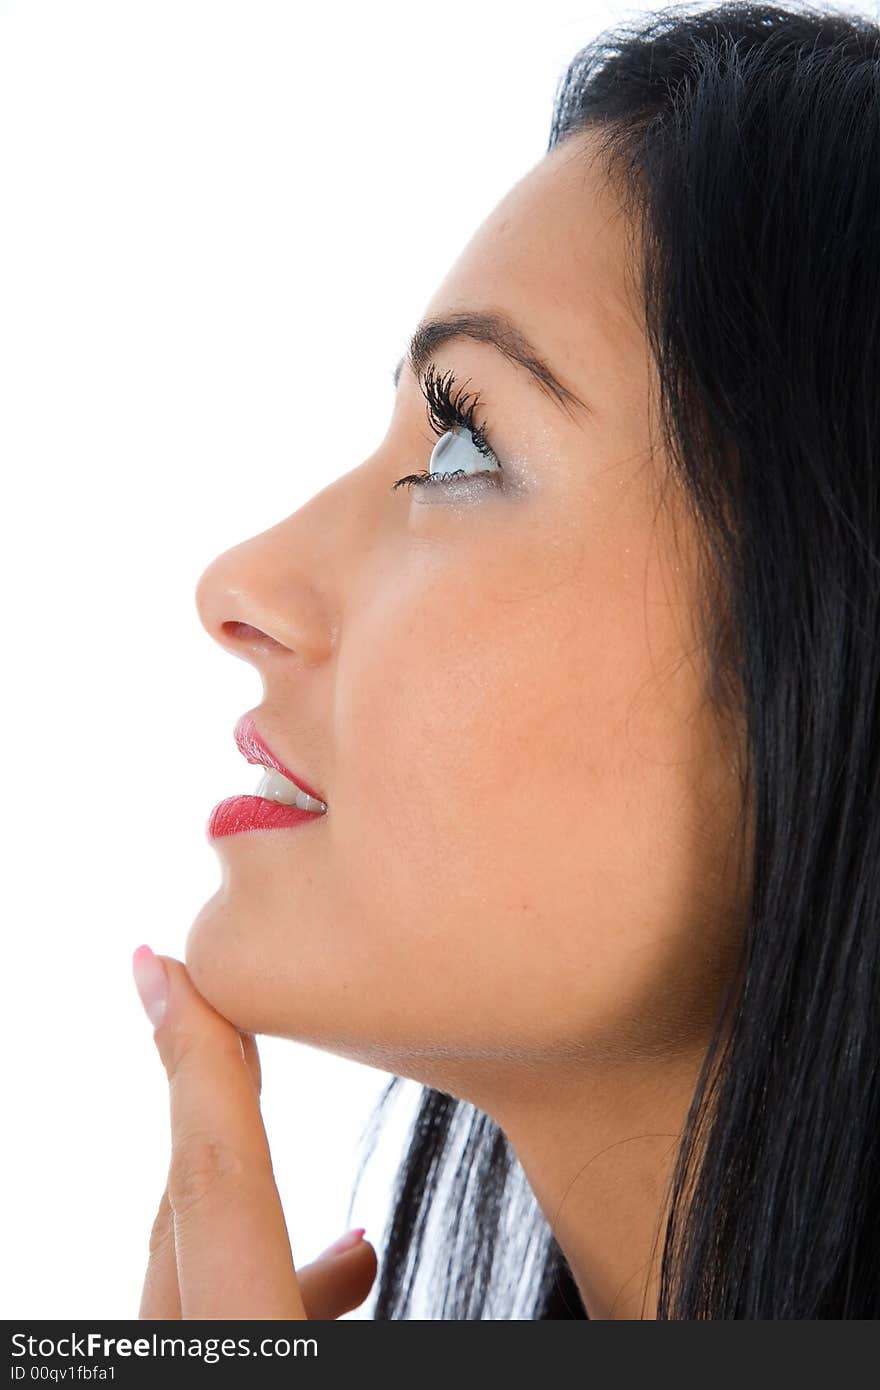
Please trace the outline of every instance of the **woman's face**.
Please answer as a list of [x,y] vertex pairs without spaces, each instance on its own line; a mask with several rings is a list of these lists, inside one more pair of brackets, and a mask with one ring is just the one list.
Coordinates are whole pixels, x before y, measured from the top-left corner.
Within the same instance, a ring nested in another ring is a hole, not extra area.
[[[688,1050],[705,1035],[736,944],[739,912],[734,879],[739,820],[735,752],[705,695],[705,651],[696,628],[696,538],[668,468],[649,401],[652,367],[627,256],[626,223],[583,134],[550,152],[511,189],[474,235],[428,304],[422,321],[480,313],[510,320],[571,394],[561,399],[498,346],[462,333],[427,344],[434,373],[480,396],[475,415],[498,462],[478,450],[466,428],[438,451],[419,382],[405,364],[386,435],[374,452],[286,519],[216,558],[199,580],[196,604],[210,635],[261,671],[265,701],[253,712],[258,731],[281,761],[323,793],[329,812],[297,828],[234,834],[215,841],[223,882],[190,927],[185,960],[202,994],[241,1029],[297,1039],[482,1101],[489,1084],[545,1075],[547,1067]],[[470,482],[393,489],[395,479],[428,469],[464,468]],[[501,464],[504,485],[478,473]]]

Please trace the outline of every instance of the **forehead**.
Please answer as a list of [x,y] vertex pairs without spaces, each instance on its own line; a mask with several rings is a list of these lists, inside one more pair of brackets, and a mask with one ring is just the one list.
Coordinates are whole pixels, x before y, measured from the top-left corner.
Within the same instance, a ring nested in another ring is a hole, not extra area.
[[512,186],[473,234],[426,307],[424,318],[456,309],[493,308],[506,310],[559,372],[576,385],[607,374],[618,375],[637,359],[643,363],[646,345],[638,286],[633,273],[633,228],[620,206],[620,198],[603,171],[593,135],[583,131],[553,149]]

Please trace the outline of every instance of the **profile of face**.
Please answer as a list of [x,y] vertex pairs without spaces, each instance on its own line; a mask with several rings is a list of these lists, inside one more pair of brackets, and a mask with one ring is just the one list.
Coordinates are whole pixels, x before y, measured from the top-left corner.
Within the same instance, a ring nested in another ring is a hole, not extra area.
[[[428,304],[422,321],[491,314],[502,345],[480,331],[428,335],[426,371],[479,401],[469,428],[432,425],[421,381],[404,362],[387,433],[375,452],[276,525],[218,556],[199,579],[195,601],[208,634],[261,672],[265,700],[253,713],[258,732],[279,759],[322,793],[328,812],[294,828],[249,831],[217,839],[223,882],[191,924],[185,962],[206,999],[241,1029],[295,1039],[486,1103],[504,1086],[542,1085],[553,1067],[607,1065],[641,1055],[688,1054],[704,1042],[740,936],[741,904],[736,873],[741,821],[735,743],[707,696],[706,648],[696,624],[698,571],[695,528],[659,443],[653,376],[625,216],[595,154],[589,132],[558,145],[515,184],[477,230]],[[551,388],[516,357],[526,341],[564,389]],[[453,482],[393,487],[401,476],[464,470]]]

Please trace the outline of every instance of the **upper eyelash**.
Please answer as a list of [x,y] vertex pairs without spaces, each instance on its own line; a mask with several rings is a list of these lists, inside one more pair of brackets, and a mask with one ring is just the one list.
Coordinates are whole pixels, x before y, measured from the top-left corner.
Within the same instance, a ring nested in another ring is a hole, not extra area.
[[[488,423],[484,420],[481,426],[475,426],[473,419],[480,398],[479,393],[467,393],[461,386],[453,397],[450,388],[456,379],[451,368],[445,377],[437,376],[433,362],[428,365],[421,389],[428,403],[431,428],[440,436],[455,425],[464,425],[470,430],[476,446],[485,456],[494,455],[484,433]],[[465,408],[465,403],[469,398],[471,403]]]
[[[498,463],[497,457],[486,436],[487,423],[485,418],[480,426],[474,425],[474,415],[480,400],[479,393],[466,393],[463,386],[453,395],[451,391],[452,384],[456,379],[451,368],[445,376],[436,374],[435,364],[430,362],[419,386],[427,402],[430,428],[440,437],[456,425],[467,427],[479,452]],[[392,486],[392,490],[404,485],[412,486],[427,483],[442,483],[458,476],[463,470],[450,474],[433,474],[426,472],[408,475],[396,481]]]

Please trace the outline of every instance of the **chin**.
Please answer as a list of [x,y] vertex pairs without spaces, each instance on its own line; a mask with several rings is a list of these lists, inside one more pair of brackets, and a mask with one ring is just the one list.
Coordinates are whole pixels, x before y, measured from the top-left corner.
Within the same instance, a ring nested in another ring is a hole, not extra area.
[[328,1018],[334,1014],[322,999],[319,984],[313,980],[301,999],[297,990],[302,988],[302,976],[282,958],[280,942],[266,929],[261,935],[255,927],[260,915],[246,910],[223,886],[205,902],[189,928],[184,949],[184,963],[197,990],[218,1013],[243,1032],[288,1038],[321,1047],[332,1046],[332,1033],[326,1037]]
[[189,928],[184,949],[184,963],[195,987],[208,1003],[240,1030],[250,1032],[260,1031],[260,1020],[254,1016],[251,983],[247,975],[248,966],[253,967],[253,942],[244,942],[241,926],[230,906],[225,887],[221,887],[202,907]]

